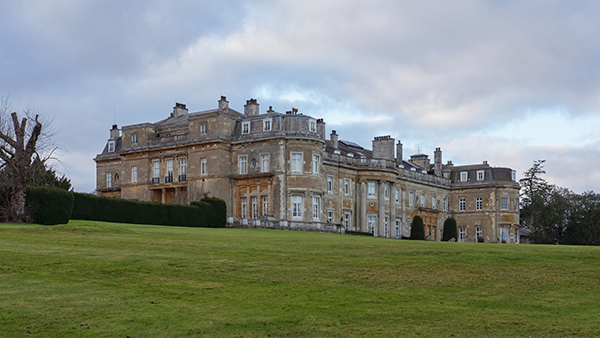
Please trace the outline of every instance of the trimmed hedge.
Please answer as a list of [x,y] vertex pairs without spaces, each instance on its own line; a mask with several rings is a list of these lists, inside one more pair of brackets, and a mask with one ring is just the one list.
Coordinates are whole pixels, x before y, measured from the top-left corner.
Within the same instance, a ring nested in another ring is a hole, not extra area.
[[448,241],[452,239],[453,237],[455,240],[458,238],[457,233],[457,223],[455,219],[451,217],[449,217],[444,221],[443,228],[443,232],[442,241]]
[[414,217],[412,221],[411,230],[411,234],[410,238],[414,240],[423,240],[425,239],[424,226],[423,220],[420,216],[416,215]]
[[199,202],[194,202],[190,205],[176,205],[134,201],[117,198],[102,197],[81,193],[74,193],[74,201],[72,219],[92,220],[125,223],[199,227],[226,227],[226,209],[225,202],[216,198],[206,198]]
[[364,236],[373,236],[373,233],[369,232],[354,231],[350,230],[346,230],[345,233],[345,234],[349,235]]
[[226,227],[226,202],[218,198],[212,197],[206,197],[199,201],[195,201],[190,203],[190,205],[206,210],[205,221],[211,227]]
[[73,193],[67,191],[59,188],[39,186],[28,186],[26,192],[26,206],[31,216],[34,223],[47,225],[64,224],[68,223],[72,213],[74,201]]

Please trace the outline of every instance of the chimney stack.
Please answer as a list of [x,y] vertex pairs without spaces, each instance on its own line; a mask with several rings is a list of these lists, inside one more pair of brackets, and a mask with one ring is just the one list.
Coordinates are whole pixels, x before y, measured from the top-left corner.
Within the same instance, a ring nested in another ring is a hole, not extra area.
[[225,96],[221,96],[221,98],[218,102],[219,111],[220,110],[224,110],[229,108],[228,104],[229,102],[227,101]]
[[437,176],[442,176],[442,152],[440,148],[439,147],[435,149],[434,156],[434,175]]
[[117,124],[114,124],[112,127],[111,131],[110,129],[110,140],[114,140],[118,139],[120,135],[120,131],[117,126]]
[[185,104],[180,103],[176,103],[174,109],[173,107],[173,112],[172,116],[176,118],[180,116],[185,115],[188,113],[188,109],[187,109]]
[[385,136],[381,136],[375,137],[372,143],[372,155],[374,159],[382,159],[394,161],[394,139],[389,135]]
[[244,105],[244,114],[248,116],[255,116],[259,115],[259,104],[258,104],[256,99],[255,99],[250,98],[252,99],[250,99],[246,101],[246,105]]
[[396,147],[396,163],[399,165],[401,165],[403,160],[403,145],[400,140],[399,140]]
[[334,129],[332,132],[330,136],[331,145],[334,150],[337,150],[338,148],[339,136]]

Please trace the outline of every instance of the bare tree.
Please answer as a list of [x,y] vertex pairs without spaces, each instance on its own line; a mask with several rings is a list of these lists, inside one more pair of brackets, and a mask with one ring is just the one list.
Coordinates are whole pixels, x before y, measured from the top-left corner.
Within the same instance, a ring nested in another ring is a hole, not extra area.
[[0,103],[0,157],[3,166],[12,178],[12,187],[10,194],[8,213],[8,221],[20,221],[24,220],[25,212],[25,205],[26,187],[28,183],[29,173],[32,161],[32,157],[36,152],[36,146],[42,130],[42,126],[37,114],[32,124],[27,125],[28,119],[32,119],[27,111],[20,121],[16,112],[10,113],[10,120],[8,117],[8,113],[10,106],[3,97]]

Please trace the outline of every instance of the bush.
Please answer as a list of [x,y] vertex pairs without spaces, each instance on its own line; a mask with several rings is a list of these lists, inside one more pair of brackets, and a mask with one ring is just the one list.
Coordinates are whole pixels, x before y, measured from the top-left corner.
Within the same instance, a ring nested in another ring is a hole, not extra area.
[[373,236],[373,233],[369,232],[365,232],[357,231],[346,230],[345,233],[345,234],[349,235],[366,236]]
[[71,216],[74,202],[74,198],[73,193],[58,188],[39,186],[28,186],[26,192],[26,207],[31,216],[34,223],[47,225],[64,224],[68,223]]
[[451,217],[450,217],[445,220],[445,221],[443,225],[443,232],[442,241],[448,241],[453,238],[457,239],[457,223],[455,219]]
[[125,223],[201,227],[226,227],[226,206],[224,201],[216,198],[211,198],[207,201],[195,202],[190,205],[176,205],[134,201],[117,198],[100,197],[88,194],[75,193],[72,218],[77,219],[116,222]]
[[411,234],[410,238],[414,240],[424,240],[425,238],[423,219],[419,216],[418,215],[413,218],[411,228]]

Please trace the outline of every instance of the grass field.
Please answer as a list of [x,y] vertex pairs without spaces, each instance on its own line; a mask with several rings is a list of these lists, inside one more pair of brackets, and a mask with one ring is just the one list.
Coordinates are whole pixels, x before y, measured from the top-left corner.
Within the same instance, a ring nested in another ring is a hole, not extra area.
[[588,247],[452,243],[391,240],[328,234],[267,230],[183,228],[73,221],[67,225],[53,226],[0,224],[0,337],[386,337],[410,336],[429,337],[592,337],[600,335],[600,247]]

